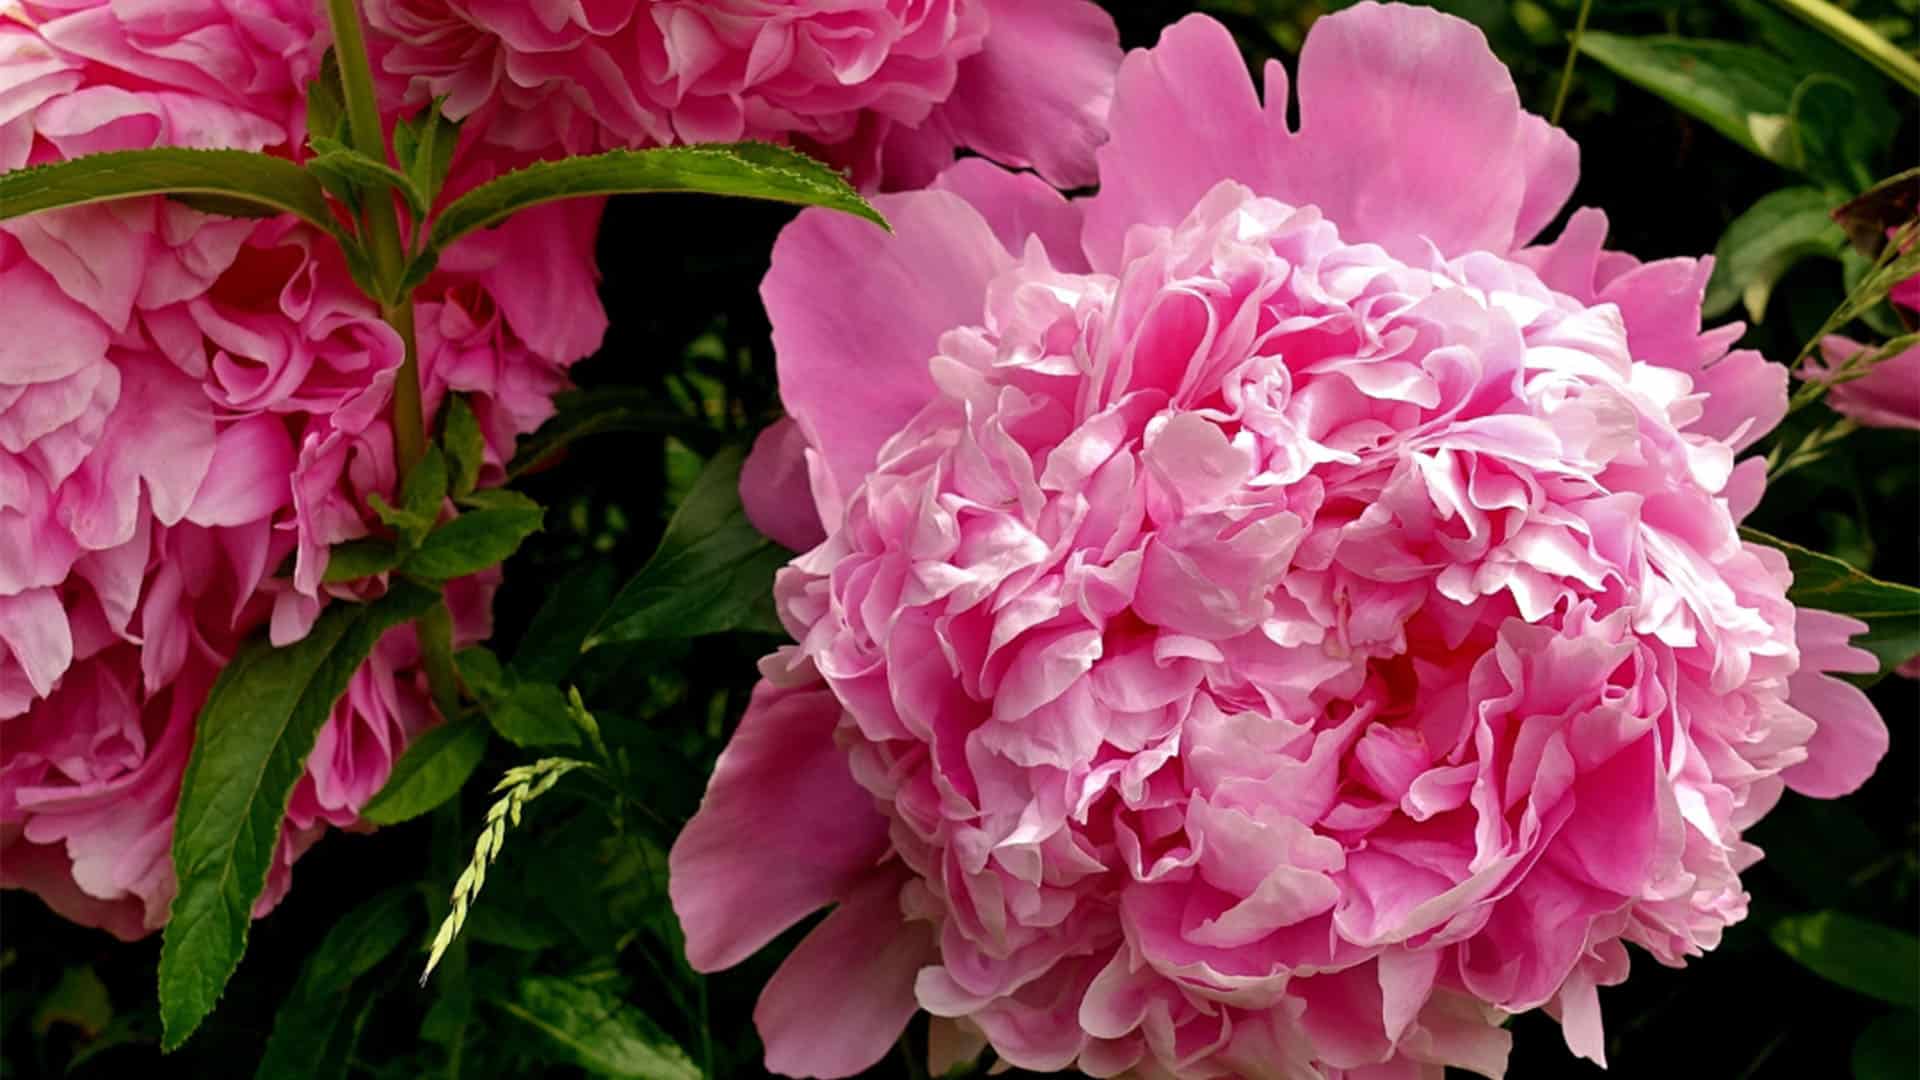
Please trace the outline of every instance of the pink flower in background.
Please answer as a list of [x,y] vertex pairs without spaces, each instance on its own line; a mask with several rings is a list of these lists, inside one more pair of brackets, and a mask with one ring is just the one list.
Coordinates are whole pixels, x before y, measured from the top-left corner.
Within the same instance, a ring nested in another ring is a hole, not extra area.
[[1011,166],[1030,167],[1062,186],[1088,185],[1119,53],[1112,20],[1087,0],[802,0],[788,4],[749,0],[528,4],[520,0],[377,0],[366,7],[379,66],[416,106],[443,96],[450,116],[486,115],[487,139],[534,155],[754,138],[792,141],[852,171],[861,186],[918,187],[928,182],[965,146]]
[[[393,495],[397,482],[387,408],[403,349],[326,238],[290,219],[235,221],[149,198],[9,220],[0,236],[0,518],[0,734],[0,886],[31,888],[65,916],[134,938],[162,924],[175,887],[169,857],[174,805],[198,710],[219,671],[244,640],[265,626],[277,644],[302,638],[329,598],[377,595],[381,580],[323,585],[329,545],[373,531],[368,494]],[[0,19],[0,169],[106,150],[159,145],[218,146],[298,153],[305,87],[325,41],[312,4],[36,2]],[[423,383],[430,408],[452,391],[468,394],[488,443],[483,483],[498,483],[515,437],[542,422],[568,365],[595,348],[604,328],[591,256],[599,203],[581,202],[540,210],[456,244],[418,294]],[[328,826],[351,827],[409,740],[434,721],[410,628],[386,635],[323,730],[294,799],[259,914],[286,893],[292,863]],[[495,573],[449,586],[459,644],[486,637]],[[498,170],[473,144],[456,165],[459,184]]]
[[1630,942],[1671,966],[1711,948],[1747,908],[1739,874],[1761,855],[1741,834],[1791,788],[1830,797],[1860,785],[1887,747],[1885,727],[1860,691],[1824,673],[1871,670],[1851,619],[1793,608],[1784,558],[1740,540],[1734,525],[1759,499],[1764,466],[1735,457],[1784,415],[1786,371],[1730,346],[1740,328],[1700,332],[1706,261],[1640,262],[1602,248],[1605,219],[1583,210],[1551,245],[1524,247],[1573,190],[1578,158],[1571,140],[1521,109],[1509,77],[1471,25],[1426,9],[1364,3],[1315,23],[1299,60],[1299,129],[1288,126],[1288,75],[1269,64],[1263,107],[1224,28],[1194,16],[1122,65],[1096,197],[1068,202],[1035,179],[964,161],[928,190],[878,200],[896,232],[809,210],[782,234],[764,287],[789,422],[762,436],[741,483],[750,516],[784,542],[812,547],[779,575],[775,599],[797,643],[762,662],[763,681],[672,856],[670,890],[697,970],[731,967],[818,908],[834,906],[767,984],[755,1015],[774,1072],[850,1076],[881,1058],[917,1008],[933,1013],[934,1070],[991,1044],[1005,1065],[1107,1076],[1439,1076],[1443,1065],[1502,1075],[1509,1013],[1547,1008],[1580,1055],[1603,1057],[1598,988],[1626,977]]
[[[1826,393],[1826,401],[1834,410],[1864,426],[1920,429],[1920,346],[1914,346],[1875,363],[1861,375],[1832,382]],[[1820,364],[1812,364],[1798,373],[1804,379],[1828,378],[1867,346],[1836,334],[1820,340]]]

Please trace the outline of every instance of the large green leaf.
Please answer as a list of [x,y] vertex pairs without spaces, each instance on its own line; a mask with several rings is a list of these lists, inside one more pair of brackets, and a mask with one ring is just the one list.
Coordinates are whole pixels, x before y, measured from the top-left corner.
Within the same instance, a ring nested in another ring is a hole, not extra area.
[[1854,1042],[1850,1056],[1852,1080],[1912,1080],[1915,1074],[1916,1062],[1920,1062],[1920,1024],[1912,1013],[1897,1012],[1876,1018],[1868,1024]]
[[361,817],[376,824],[392,824],[411,819],[436,808],[457,793],[484,756],[488,740],[486,725],[474,720],[452,720],[428,731],[413,743],[396,762],[386,785],[360,810]]
[[164,934],[159,970],[159,990],[165,1049],[179,1047],[213,1008],[245,949],[254,904],[262,890],[279,842],[282,819],[320,729],[357,669],[386,630],[425,613],[438,599],[436,591],[406,582],[395,582],[386,595],[369,605],[333,604],[300,642],[278,650],[258,641],[243,648],[217,679],[197,720],[197,736],[181,781],[172,851],[179,887]]
[[523,679],[544,682],[558,682],[564,679],[604,609],[607,598],[615,594],[615,569],[609,562],[597,561],[579,566],[549,584],[545,601],[532,619],[512,659],[512,670]]
[[1707,318],[1723,314],[1739,300],[1754,321],[1762,320],[1774,286],[1794,264],[1803,258],[1820,256],[1837,258],[1846,245],[1846,236],[1828,214],[1835,200],[1813,187],[1792,187],[1768,193],[1732,222],[1722,236],[1715,252],[1715,264],[1702,309]]
[[1657,95],[1755,153],[1791,167],[1795,164],[1795,149],[1790,130],[1791,99],[1802,77],[1789,65],[1762,49],[1730,42],[1665,36],[1629,37],[1590,31],[1579,39],[1580,50],[1624,78]]
[[604,985],[563,978],[537,976],[521,979],[513,997],[494,999],[494,1005],[545,1035],[551,1047],[561,1059],[581,1067],[593,1075],[638,1080],[699,1080],[700,1070],[680,1047],[648,1017]]
[[1884,671],[1920,653],[1920,588],[1875,579],[1841,560],[1752,529],[1741,528],[1741,535],[1748,541],[1774,547],[1786,555],[1795,580],[1787,595],[1796,605],[1850,616],[1868,623],[1869,630],[1852,643],[1875,653]]
[[657,638],[690,637],[741,629],[781,632],[772,608],[771,591],[774,574],[792,556],[758,532],[746,518],[737,492],[744,451],[732,447],[714,456],[670,521],[655,554],[618,594],[584,647]]
[[397,887],[377,895],[342,917],[308,956],[299,980],[276,1014],[273,1030],[255,1073],[256,1080],[308,1080],[315,1077],[344,1075],[346,1063],[340,1045],[348,1025],[349,987],[402,945],[412,931],[412,890]]
[[468,233],[497,223],[519,210],[565,198],[633,193],[685,192],[744,197],[841,210],[885,226],[885,220],[837,172],[802,154],[767,144],[732,144],[617,151],[539,163],[504,175],[459,197],[444,208],[433,227],[433,245],[442,250]]
[[0,174],[0,220],[71,206],[147,195],[185,195],[244,202],[277,213],[291,213],[337,236],[340,229],[320,184],[310,173],[290,161],[264,154],[237,150],[197,150],[164,148],[108,152]]
[[1774,925],[1771,935],[1776,945],[1798,962],[1830,982],[1884,1002],[1909,1008],[1920,1007],[1920,938],[1833,910],[1783,919]]

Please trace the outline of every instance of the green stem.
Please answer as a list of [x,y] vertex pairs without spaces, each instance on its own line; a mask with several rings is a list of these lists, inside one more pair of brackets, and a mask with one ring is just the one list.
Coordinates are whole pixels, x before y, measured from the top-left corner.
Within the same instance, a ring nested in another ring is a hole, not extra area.
[[1590,14],[1592,0],[1582,0],[1576,19],[1576,23],[1570,38],[1568,50],[1556,95],[1549,119],[1552,124],[1558,126],[1569,91],[1580,46]]
[[[383,318],[403,340],[403,360],[394,385],[391,413],[397,475],[403,480],[425,455],[427,442],[414,309],[410,291],[400,287],[408,258],[392,193],[372,192],[366,197],[363,224]],[[326,0],[347,113],[349,142],[357,150],[383,163],[390,160],[362,24],[355,0]],[[458,717],[460,689],[452,654],[450,613],[443,601],[417,622],[422,656],[433,699],[446,721]]]
[[[404,477],[425,454],[425,431],[411,297],[399,293],[407,257],[392,194],[369,194],[363,222],[383,316],[404,341],[405,353],[394,391],[393,425],[398,473]],[[326,0],[347,111],[349,141],[354,149],[385,163],[389,157],[360,17],[354,0]]]
[[1864,58],[1912,93],[1920,93],[1920,61],[1900,50],[1871,28],[1847,12],[1824,0],[1775,0],[1775,2]]

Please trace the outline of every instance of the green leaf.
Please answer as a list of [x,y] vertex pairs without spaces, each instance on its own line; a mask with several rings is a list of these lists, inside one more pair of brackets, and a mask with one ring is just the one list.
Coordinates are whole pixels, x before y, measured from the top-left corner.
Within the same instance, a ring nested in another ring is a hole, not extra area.
[[319,72],[307,88],[307,129],[310,136],[317,135],[339,140],[344,136],[346,125],[346,109],[338,58],[330,46],[323,54]]
[[503,487],[476,490],[456,500],[461,506],[475,510],[511,510],[527,512],[541,512],[540,504],[523,494]]
[[1908,1008],[1920,1007],[1920,940],[1909,934],[1832,910],[1784,919],[1774,925],[1771,936],[1775,944],[1792,958],[1827,981],[1887,1003]]
[[1730,42],[1662,36],[1632,37],[1589,31],[1578,42],[1581,51],[1622,77],[1668,101],[1754,153],[1790,167],[1798,167],[1790,130],[1790,108],[1800,76],[1792,67],[1762,49]]
[[1852,643],[1875,654],[1884,672],[1920,652],[1920,588],[1877,580],[1838,559],[1749,528],[1739,530],[1746,541],[1773,547],[1786,555],[1795,580],[1787,595],[1796,605],[1850,616],[1868,623],[1868,632],[1855,638]]
[[477,697],[488,700],[498,697],[505,692],[503,684],[504,675],[500,663],[491,651],[483,647],[473,646],[459,651],[455,656],[455,662],[460,676]]
[[1798,260],[1809,257],[1838,257],[1845,246],[1845,235],[1828,215],[1833,199],[1813,187],[1794,187],[1768,193],[1730,224],[1716,248],[1714,269],[1703,306],[1703,315],[1714,318],[1741,300],[1751,320],[1762,321],[1773,287]]
[[291,213],[345,241],[320,184],[310,173],[290,161],[264,154],[235,150],[198,150],[165,148],[93,154],[63,162],[0,173],[0,221],[52,209],[148,195],[205,196],[237,200],[267,208],[275,213]]
[[566,696],[558,687],[548,683],[524,682],[516,685],[487,712],[494,729],[517,746],[528,748],[579,745],[581,735],[570,713]]
[[441,581],[470,574],[499,564],[516,551],[525,539],[542,528],[543,511],[536,506],[531,508],[470,509],[429,534],[403,565],[404,572],[426,579]]
[[651,391],[611,386],[587,391],[568,391],[555,397],[556,413],[536,431],[522,440],[507,470],[511,479],[546,465],[574,441],[594,435],[616,432],[635,432],[673,435],[697,449],[711,450],[712,428],[677,410],[661,406],[659,396]]
[[390,825],[417,817],[441,805],[456,794],[483,758],[488,740],[486,725],[470,720],[450,720],[428,731],[412,743],[395,764],[386,785],[360,810],[361,817],[376,824]]
[[458,140],[460,123],[447,118],[442,111],[443,99],[437,99],[413,117],[396,123],[394,134],[394,154],[399,165],[430,203],[437,197],[450,170],[454,150]]
[[411,889],[397,888],[380,893],[339,919],[306,960],[299,980],[279,1009],[265,1051],[255,1071],[256,1080],[297,1080],[344,1073],[346,1062],[338,1044],[348,1025],[349,988],[399,947],[413,932]]
[[648,1080],[700,1080],[700,1070],[680,1047],[646,1015],[603,986],[557,977],[534,976],[520,980],[514,998],[493,1000],[494,1005],[545,1035],[560,1058],[599,1076]]
[[1795,90],[1790,112],[1799,161],[1804,172],[1815,181],[1845,191],[1861,190],[1873,184],[1873,165],[1896,133],[1899,118],[1876,96],[1871,97],[1836,76],[1817,74],[1806,77]]
[[427,198],[410,177],[387,164],[357,150],[334,138],[316,135],[308,140],[315,154],[307,161],[307,169],[323,179],[329,191],[349,190],[358,195],[382,191],[392,191],[400,194],[415,215],[424,217],[428,210]]
[[386,630],[423,614],[438,600],[436,591],[401,581],[371,605],[332,604],[302,641],[278,650],[259,640],[244,647],[221,673],[198,717],[196,738],[181,781],[171,852],[180,884],[163,937],[158,977],[165,1050],[177,1049],[211,1011],[244,952],[254,904],[262,890],[278,844],[282,817],[319,731],[356,670]]
[[475,489],[484,461],[486,445],[475,414],[463,395],[451,394],[444,408],[442,440],[449,465],[451,493],[456,499],[468,495]]
[[595,562],[574,569],[548,586],[547,597],[525,632],[511,663],[516,674],[526,680],[557,683],[566,676],[615,589],[615,569],[607,562]]
[[433,227],[433,247],[443,250],[468,233],[495,224],[519,210],[565,198],[632,193],[686,192],[746,197],[809,206],[821,206],[850,213],[885,227],[885,220],[837,172],[804,155],[767,144],[733,144],[618,151],[539,163],[504,175],[461,196],[445,208]]
[[665,637],[691,637],[740,629],[781,632],[771,604],[772,576],[792,555],[760,534],[747,519],[739,500],[738,485],[744,452],[731,447],[714,456],[672,518],[654,555],[616,597],[584,647]]
[[376,492],[368,495],[368,502],[383,522],[400,533],[404,550],[410,551],[419,546],[438,521],[447,492],[448,472],[445,456],[437,446],[429,445],[422,459],[413,466],[403,481],[400,506],[395,507],[388,504]]
[[1913,1080],[1916,1062],[1920,1062],[1920,1024],[1911,1013],[1895,1013],[1881,1016],[1871,1021],[1854,1042],[1850,1057],[1852,1080]]
[[392,543],[375,539],[363,539],[344,542],[329,549],[328,562],[321,581],[330,584],[352,581],[390,571],[398,567],[401,555]]
[[65,1024],[78,1029],[85,1040],[91,1040],[103,1032],[114,1018],[108,989],[91,967],[77,966],[66,969],[53,990],[42,998],[34,1014],[31,1026],[36,1035],[45,1036],[54,1024]]

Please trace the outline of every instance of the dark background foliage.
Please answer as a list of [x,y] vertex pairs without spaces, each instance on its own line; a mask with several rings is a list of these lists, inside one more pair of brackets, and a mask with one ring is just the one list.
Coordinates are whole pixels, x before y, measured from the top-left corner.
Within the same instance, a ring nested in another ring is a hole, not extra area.
[[[529,810],[525,826],[511,834],[462,938],[425,990],[415,985],[425,945],[488,805],[491,779],[533,755],[497,739],[461,796],[427,818],[368,835],[331,835],[297,865],[291,897],[254,930],[249,953],[216,1014],[184,1050],[159,1058],[153,984],[159,936],[131,945],[61,922],[27,893],[0,893],[0,1076],[120,1077],[155,1068],[219,1077],[253,1074],[277,1025],[311,1036],[315,1052],[268,1063],[262,1076],[580,1076],[581,1054],[529,1024],[521,999],[526,975],[567,975],[606,1003],[625,1001],[716,1076],[759,1074],[752,1001],[798,932],[736,969],[702,981],[685,968],[665,892],[665,851],[692,810],[773,635],[739,632],[596,648],[566,671],[629,766],[611,786],[568,780]],[[709,454],[743,442],[778,413],[768,329],[755,289],[787,210],[737,201],[637,197],[613,203],[601,235],[602,294],[613,321],[602,351],[573,371],[583,390],[620,396],[608,431],[574,443],[564,459],[519,484],[548,508],[547,527],[512,560],[498,600],[495,652],[516,656],[542,606],[605,598],[645,563]],[[1674,972],[1637,953],[1628,984],[1602,991],[1612,1075],[1762,1078],[1915,1076],[1917,1016],[1822,979],[1774,944],[1769,932],[1786,916],[1831,909],[1910,933],[1915,929],[1920,837],[1920,697],[1912,680],[1887,678],[1870,689],[1891,727],[1892,751],[1862,792],[1835,803],[1790,796],[1749,835],[1769,856],[1746,875],[1752,911],[1714,953]],[[1584,56],[1574,74],[1562,122],[1582,146],[1582,175],[1572,203],[1607,209],[1613,246],[1649,259],[1711,252],[1740,213],[1796,177]],[[1753,524],[1898,582],[1920,581],[1920,441],[1910,432],[1863,431],[1776,484]],[[1484,28],[1535,112],[1552,108],[1578,0],[1450,0],[1434,3]],[[1610,0],[1595,5],[1589,29],[1624,36],[1681,34],[1777,48],[1798,26],[1762,0]],[[1830,257],[1794,264],[1743,343],[1789,361],[1843,297],[1842,266]],[[303,985],[303,966],[343,914],[368,903],[401,946],[351,983]],[[1290,62],[1311,19],[1339,3],[1215,0],[1199,6],[1232,25],[1254,66],[1273,56]],[[1568,1054],[1551,1019],[1519,1017],[1511,1077],[1602,1076]],[[1896,122],[1858,153],[1873,177],[1910,167],[1920,156],[1914,102],[1881,81]],[[1128,47],[1150,45],[1161,27],[1196,7],[1176,0],[1110,3]],[[1850,7],[1908,48],[1914,41],[1914,0],[1865,0]],[[922,1074],[905,1051],[873,1070],[875,1077]],[[1831,421],[1818,407],[1794,423]]]

